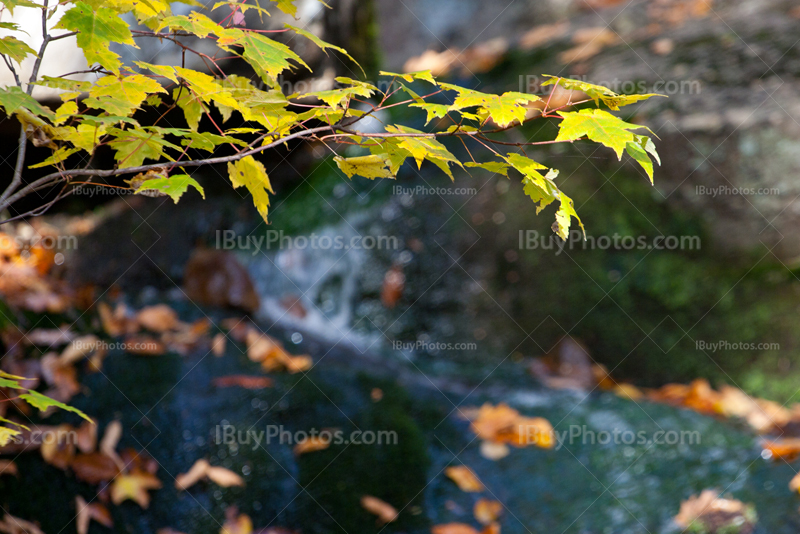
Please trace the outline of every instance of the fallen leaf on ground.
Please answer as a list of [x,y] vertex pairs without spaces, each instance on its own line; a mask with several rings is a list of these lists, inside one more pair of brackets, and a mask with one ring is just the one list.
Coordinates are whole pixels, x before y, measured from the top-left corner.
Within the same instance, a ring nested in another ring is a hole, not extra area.
[[719,497],[719,491],[707,489],[698,496],[693,496],[681,503],[680,510],[673,520],[684,529],[691,527],[699,532],[724,532],[751,533],[757,520],[755,509],[751,505],[747,505],[738,500]]
[[251,518],[245,514],[238,514],[236,507],[230,507],[225,511],[226,519],[219,534],[251,534],[253,531],[253,526]]
[[372,496],[364,495],[360,501],[363,508],[369,512],[377,516],[377,522],[379,525],[392,522],[396,520],[399,512],[391,505],[382,500]]
[[0,476],[9,475],[18,476],[18,469],[16,465],[13,461],[9,460],[0,460]]
[[145,356],[158,356],[163,355],[166,351],[165,345],[160,341],[152,337],[145,335],[137,335],[127,337],[124,342],[126,352],[133,354]]
[[151,331],[160,333],[175,329],[179,324],[178,314],[166,304],[161,304],[143,308],[136,314],[135,318],[141,327]]
[[510,449],[506,444],[489,441],[482,441],[479,449],[481,456],[489,460],[496,461],[510,455]]
[[44,534],[37,523],[25,520],[6,513],[0,523],[0,533],[7,534]]
[[405,285],[405,276],[401,266],[395,265],[386,272],[383,282],[381,293],[381,303],[387,308],[394,308],[403,293]]
[[67,326],[62,328],[46,329],[43,328],[35,329],[25,334],[25,339],[33,345],[41,346],[45,346],[49,348],[58,347],[67,344],[75,338],[75,333],[71,331]]
[[102,453],[92,452],[94,453],[78,454],[73,460],[71,466],[76,478],[85,482],[92,484],[97,484],[101,482],[109,481],[119,474],[120,470],[116,462],[111,458]]
[[121,467],[124,465],[122,460],[116,451],[119,442],[122,436],[122,423],[116,420],[111,422],[106,426],[103,437],[99,446],[99,451],[103,454],[113,459],[117,465]]
[[259,307],[259,298],[248,272],[236,258],[234,254],[228,251],[199,248],[192,252],[191,256],[185,267],[183,280],[185,293],[192,301],[216,307],[233,307],[242,309],[248,312],[256,312]]
[[240,387],[253,390],[262,389],[273,386],[273,382],[272,378],[261,376],[235,375],[230,375],[213,379],[212,384],[216,387],[224,388],[227,387]]
[[66,365],[70,365],[80,361],[101,349],[101,341],[97,336],[91,335],[86,335],[73,340],[65,350],[61,354],[59,358],[60,363]]
[[487,403],[482,406],[472,420],[471,428],[480,438],[498,443],[505,443],[519,448],[533,445],[543,448],[551,448],[555,445],[554,430],[551,424],[546,419],[539,417],[529,417],[521,416],[518,411],[503,403],[493,406]]
[[431,528],[432,534],[480,534],[476,528],[464,523],[446,523],[448,524],[436,525]]
[[194,485],[202,479],[207,478],[221,487],[244,486],[245,482],[239,475],[225,468],[212,466],[204,459],[198,459],[192,466],[188,472],[184,474],[180,474],[176,477],[175,486],[177,490],[185,490]]
[[484,525],[489,525],[497,520],[503,512],[503,506],[499,501],[482,498],[474,504],[473,512],[475,519],[480,523]]
[[[791,491],[796,492],[800,491],[800,472],[793,477],[789,483],[789,487]],[[2,474],[1,470],[0,474]]]
[[323,439],[315,435],[297,443],[293,449],[293,453],[298,456],[304,454],[324,450],[330,446],[330,440]]
[[212,352],[216,357],[220,357],[224,355],[227,340],[226,336],[222,333],[217,333],[213,338],[211,344],[211,348]]
[[779,460],[792,461],[796,459],[800,456],[800,438],[786,438],[788,439],[774,440],[765,440],[763,443],[763,448],[771,453],[771,459],[775,461]]
[[480,492],[486,489],[471,469],[463,465],[461,466],[452,466],[445,469],[445,475],[456,483],[461,490],[467,492]]
[[59,469],[66,470],[72,462],[75,456],[75,447],[71,435],[74,429],[71,425],[61,425],[51,430],[52,434],[46,434],[41,444],[40,451],[43,458],[47,463]]
[[146,509],[149,507],[150,497],[148,490],[156,490],[162,487],[161,481],[152,474],[138,470],[117,476],[112,483],[110,493],[111,499],[114,504],[118,505],[124,501],[130,499],[137,503],[141,508]]
[[82,496],[76,496],[76,521],[78,534],[87,534],[88,532],[90,521],[93,520],[109,528],[113,527],[113,521],[110,512],[103,504],[97,502],[87,503]]
[[104,302],[98,303],[98,311],[103,329],[110,337],[118,337],[124,334],[131,334],[136,332],[139,328],[138,322],[131,318],[127,307],[121,303],[112,311],[109,305]]
[[86,421],[84,421],[76,432],[76,443],[78,450],[84,453],[90,453],[94,451],[97,445],[97,425]]

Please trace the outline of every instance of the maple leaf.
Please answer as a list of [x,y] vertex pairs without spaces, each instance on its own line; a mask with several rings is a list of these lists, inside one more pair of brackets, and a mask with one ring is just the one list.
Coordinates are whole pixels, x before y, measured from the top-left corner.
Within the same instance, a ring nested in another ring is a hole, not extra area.
[[136,129],[123,130],[115,128],[109,128],[107,133],[115,138],[108,143],[116,152],[116,158],[120,165],[127,167],[136,167],[142,165],[145,159],[158,160],[164,156],[164,148],[170,148],[180,152],[180,148],[169,142],[164,140],[158,128]]
[[581,91],[594,100],[598,106],[601,100],[612,110],[619,110],[619,107],[631,104],[654,97],[666,97],[666,95],[652,93],[648,94],[620,95],[606,87],[578,80],[556,77],[554,76],[544,75],[548,80],[542,83],[542,86],[553,85],[557,84],[567,90],[572,90]]
[[112,42],[126,44],[138,48],[133,39],[127,23],[121,19],[116,11],[107,7],[101,7],[93,8],[84,2],[77,2],[73,8],[69,9],[54,28],[78,31],[77,44],[83,50],[88,64],[98,63],[118,76],[121,63],[119,55],[111,51],[109,47]]
[[478,522],[484,525],[488,525],[497,520],[501,514],[504,508],[502,504],[499,501],[482,498],[475,503],[473,510],[473,514]]
[[50,109],[38,103],[34,98],[22,91],[22,89],[16,86],[10,86],[0,90],[0,104],[4,109],[7,115],[26,111],[34,115],[42,116],[53,119],[54,115]]
[[[457,158],[442,144],[432,135],[429,137],[414,137],[408,136],[398,137],[393,139],[399,148],[406,150],[416,161],[420,169],[423,162],[426,159],[436,165],[454,181],[454,177],[448,165],[452,163],[463,166]],[[426,133],[406,126],[398,125],[394,126],[390,125],[386,129],[389,133],[412,134],[424,134]]]
[[247,156],[235,162],[228,163],[228,167],[229,177],[235,189],[244,186],[250,191],[255,206],[265,222],[267,222],[269,202],[269,197],[268,193],[274,193],[265,169],[262,163],[254,159],[253,156]]
[[197,181],[188,175],[184,174],[180,174],[167,177],[156,178],[149,180],[138,188],[134,193],[139,193],[144,190],[156,190],[169,196],[177,204],[179,199],[188,189],[190,185],[199,192],[205,199],[205,194],[203,189]]
[[18,63],[20,63],[29,55],[37,56],[36,52],[25,43],[12,36],[7,36],[0,39],[0,54],[5,55],[9,57]]
[[492,95],[449,84],[440,84],[443,88],[458,92],[458,95],[449,110],[457,111],[472,107],[480,107],[479,113],[485,113],[501,128],[506,128],[515,122],[524,123],[528,109],[523,105],[540,100],[538,96],[516,92],[508,92],[501,95]]
[[95,422],[84,413],[78,409],[46,396],[33,390],[28,390],[27,393],[20,395],[20,398],[41,411],[45,411],[52,407],[56,407],[62,410],[69,411],[78,415],[89,422],[93,423]]
[[102,109],[111,115],[124,116],[129,116],[142,104],[149,94],[156,93],[166,93],[167,91],[155,80],[139,74],[122,76],[107,76],[102,78],[93,86],[89,90],[89,97],[84,101],[87,106],[94,109]]
[[334,160],[342,171],[351,179],[355,175],[359,175],[369,179],[382,178],[395,178],[391,171],[391,163],[386,154],[374,154],[374,155],[345,158],[338,156],[334,157]]
[[150,497],[148,490],[156,490],[162,487],[160,480],[150,473],[142,471],[137,469],[129,473],[122,474],[115,478],[111,486],[110,494],[112,502],[118,505],[124,501],[129,499],[134,501],[142,508],[146,509],[149,507]]
[[[327,54],[327,50],[330,49],[337,51],[347,57],[360,68],[362,72],[366,77],[366,74],[363,68],[345,49],[326,42],[314,34],[310,32],[286,23],[283,27],[290,29],[296,33],[310,40]],[[281,9],[281,3],[289,3],[296,12],[296,8],[291,4],[291,0],[281,0],[278,5],[279,9]],[[289,13],[294,17],[295,13]]]
[[77,530],[78,534],[88,534],[90,522],[93,520],[109,528],[113,528],[113,521],[109,510],[102,504],[98,502],[87,503],[83,497],[79,495],[75,500],[77,513],[76,520]]
[[426,81],[433,84],[437,83],[430,70],[425,70],[421,71],[417,71],[409,73],[404,73],[402,74],[390,72],[380,71],[380,75],[400,78],[410,83],[416,80],[421,80]]
[[555,141],[568,141],[580,139],[585,136],[591,140],[613,149],[620,160],[628,142],[636,142],[636,135],[630,131],[647,127],[640,125],[630,124],[603,110],[597,109],[584,109],[577,112],[557,112],[564,119],[559,126],[559,133]]
[[[244,50],[242,56],[254,69],[267,84],[274,84],[277,77],[286,70],[291,70],[293,66],[290,60],[295,62],[311,70],[305,62],[285,44],[275,41],[255,32],[245,31],[234,41],[227,44],[242,46]],[[221,38],[217,43],[225,48],[225,43]]]

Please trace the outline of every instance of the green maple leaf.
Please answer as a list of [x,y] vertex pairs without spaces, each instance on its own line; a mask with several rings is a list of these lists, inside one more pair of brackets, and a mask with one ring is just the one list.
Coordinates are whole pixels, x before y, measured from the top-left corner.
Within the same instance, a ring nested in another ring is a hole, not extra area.
[[421,80],[426,81],[435,85],[437,83],[430,70],[425,70],[423,71],[419,71],[408,73],[401,74],[397,73],[390,72],[380,71],[380,75],[393,77],[400,78],[410,83],[416,80]]
[[41,411],[45,411],[52,407],[56,407],[62,410],[69,411],[75,413],[89,422],[94,423],[94,421],[81,411],[73,407],[46,396],[33,390],[28,390],[28,393],[20,395],[20,398]]
[[[297,34],[307,38],[313,42],[327,54],[327,50],[330,49],[337,51],[347,57],[360,68],[362,72],[366,77],[366,74],[363,68],[345,49],[331,44],[321,39],[312,33],[287,23],[283,27],[293,30]],[[288,13],[294,17],[295,13]],[[289,4],[291,4],[291,0],[287,0]],[[280,2],[278,6],[280,9]],[[296,10],[293,5],[294,11]]]
[[[463,167],[459,160],[451,153],[447,149],[447,148],[432,136],[430,137],[397,137],[393,139],[399,148],[406,150],[416,161],[420,169],[423,161],[426,159],[436,165],[452,179],[453,181],[454,177],[448,165],[452,163]],[[424,134],[424,132],[400,125],[390,126],[385,129],[390,133],[413,134]]]
[[36,52],[24,42],[19,40],[12,36],[7,36],[0,39],[0,53],[9,57],[18,63],[20,63],[29,55],[37,56]]
[[84,101],[87,106],[94,109],[102,109],[111,115],[124,116],[130,116],[145,100],[151,93],[166,93],[165,89],[155,80],[139,74],[123,76],[107,76],[100,79],[89,91],[89,97]]
[[268,192],[274,194],[266,171],[262,163],[254,159],[253,156],[247,156],[237,161],[228,163],[228,167],[229,177],[234,187],[237,188],[244,186],[250,191],[255,206],[265,222],[268,222],[268,208],[270,204]]
[[500,174],[508,177],[508,169],[510,164],[502,162],[468,162],[464,165],[467,167],[474,168],[481,168],[488,171],[496,174]]
[[622,153],[626,148],[627,143],[636,141],[636,135],[630,131],[647,127],[628,123],[607,112],[599,109],[584,109],[578,112],[557,112],[564,119],[559,126],[559,133],[555,141],[568,141],[580,139],[585,136],[591,140],[613,149],[617,153],[618,159],[621,159]]
[[119,56],[110,50],[109,46],[112,42],[126,44],[137,47],[133,39],[127,23],[121,19],[118,13],[112,9],[105,7],[94,8],[83,2],[77,2],[74,7],[68,10],[55,27],[72,31],[78,31],[77,44],[83,51],[89,64],[98,63],[118,76],[121,64]]
[[197,181],[185,174],[181,174],[168,177],[146,180],[134,193],[138,193],[145,190],[157,190],[171,197],[176,205],[180,198],[188,189],[190,185],[196,189],[202,196],[205,199],[204,191]]
[[179,147],[163,139],[161,128],[155,127],[144,129],[121,130],[116,128],[109,128],[107,133],[115,138],[108,143],[116,152],[116,159],[121,167],[138,167],[147,159],[158,160],[165,156],[164,149],[169,148],[180,152]]
[[382,178],[393,178],[395,177],[391,170],[392,164],[387,154],[374,154],[373,155],[345,158],[337,156],[333,159],[342,171],[351,179],[355,175],[359,175],[369,179]]
[[242,56],[253,68],[266,83],[274,84],[277,77],[284,71],[294,69],[291,60],[311,70],[305,62],[285,44],[275,41],[255,32],[245,31],[232,42],[227,42],[220,38],[217,43],[224,48],[228,48],[228,45],[238,45],[244,48]]
[[451,106],[444,104],[417,102],[408,106],[425,110],[427,113],[426,125],[435,118],[444,118],[451,110]]
[[26,111],[34,115],[47,117],[51,119],[55,116],[50,109],[42,105],[34,98],[22,91],[22,89],[16,86],[10,86],[0,90],[0,104],[9,116],[15,113]]
[[37,8],[41,9],[42,6],[33,2],[29,0],[1,0],[0,3],[1,4],[8,8],[10,14],[13,15],[14,8],[18,7],[22,7]]
[[505,128],[516,122],[523,123],[529,110],[523,105],[540,100],[538,96],[525,94],[517,92],[508,92],[501,95],[492,95],[449,84],[442,83],[440,87],[458,92],[458,95],[449,109],[455,111],[473,107],[479,107],[479,115],[482,113],[489,116],[499,127]]
[[619,110],[619,107],[631,104],[654,97],[666,97],[666,95],[658,94],[648,94],[620,95],[606,87],[578,80],[557,77],[548,75],[543,75],[550,79],[542,83],[542,86],[553,85],[557,84],[568,90],[574,90],[583,92],[592,99],[593,99],[598,106],[601,100],[612,110]]

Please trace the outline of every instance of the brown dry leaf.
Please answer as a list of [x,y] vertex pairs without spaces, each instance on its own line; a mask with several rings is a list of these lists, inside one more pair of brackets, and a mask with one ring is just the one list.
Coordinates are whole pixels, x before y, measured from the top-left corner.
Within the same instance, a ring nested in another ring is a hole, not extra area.
[[0,476],[9,475],[18,476],[18,470],[17,466],[13,461],[9,460],[0,460]]
[[134,335],[126,338],[124,342],[126,352],[133,354],[145,356],[158,356],[163,355],[166,351],[165,345],[160,341],[152,337],[145,335]]
[[162,487],[161,481],[152,474],[137,469],[129,473],[122,474],[115,478],[112,483],[110,493],[111,499],[114,504],[118,505],[124,501],[130,499],[137,503],[141,508],[146,509],[149,507],[150,497],[148,490],[156,490]]
[[463,466],[452,466],[445,469],[445,475],[456,483],[461,490],[465,492],[479,492],[484,491],[485,487],[470,468]]
[[538,26],[528,31],[521,37],[519,45],[523,50],[528,50],[548,44],[563,37],[569,29],[569,22],[558,23]]
[[206,477],[207,472],[210,465],[205,459],[198,459],[192,466],[187,473],[180,474],[176,477],[175,484],[176,489],[181,490],[186,490],[201,480]]
[[236,486],[243,487],[245,484],[244,479],[240,476],[232,471],[222,467],[211,466],[206,470],[206,475],[209,480],[222,487],[229,487]]
[[122,423],[116,420],[111,422],[107,425],[102,439],[99,446],[99,451],[113,460],[118,467],[122,468],[125,464],[116,451],[117,446],[122,436]]
[[501,531],[500,524],[496,522],[494,522],[484,527],[486,528],[484,528],[481,532],[481,534],[501,534]]
[[78,534],[88,534],[89,526],[91,519],[109,528],[113,527],[113,521],[109,510],[102,504],[98,502],[87,503],[80,495],[76,497],[76,509],[77,513],[76,518],[77,530]]
[[202,318],[190,324],[183,323],[179,323],[177,331],[172,331],[164,332],[161,337],[162,341],[172,350],[184,356],[201,341],[206,339],[211,323],[208,319]]
[[373,402],[380,402],[382,399],[384,395],[383,391],[379,388],[373,388],[370,393],[370,397]]
[[503,512],[504,506],[498,501],[481,498],[474,505],[473,513],[476,520],[483,525],[489,525],[497,520]]
[[60,354],[59,361],[64,365],[70,365],[82,360],[101,348],[101,341],[97,336],[91,335],[86,335],[73,340],[67,348]]
[[229,375],[216,378],[212,380],[212,384],[216,387],[222,388],[231,387],[241,387],[246,389],[255,390],[272,387],[273,382],[272,378],[261,376],[235,375]]
[[47,463],[59,469],[66,470],[72,462],[75,456],[75,447],[71,435],[74,430],[73,426],[64,424],[66,425],[60,425],[51,430],[52,434],[45,436],[48,438],[42,440],[40,451],[43,458]]
[[369,512],[377,516],[377,523],[380,525],[392,522],[396,520],[399,514],[396,508],[382,500],[373,496],[365,495],[361,497],[360,502],[362,507]]
[[238,514],[236,507],[229,507],[226,511],[226,519],[219,534],[252,534],[253,530],[253,526],[251,518],[245,514]]
[[135,318],[141,327],[151,331],[160,333],[176,329],[179,324],[178,314],[166,304],[161,304],[143,308],[136,314]]
[[755,514],[752,507],[737,500],[719,497],[719,491],[707,489],[698,496],[693,496],[681,503],[680,510],[674,521],[683,528],[688,528],[692,525],[702,531],[719,532],[728,531],[727,528],[732,528],[731,532],[751,533],[755,522]]
[[111,480],[119,474],[120,470],[116,462],[111,458],[101,453],[94,452],[86,454],[78,454],[72,462],[71,466],[76,478],[88,483],[93,484]]
[[471,428],[474,433],[480,438],[494,441],[500,432],[514,426],[520,415],[518,411],[510,407],[504,402],[494,406],[486,402],[479,410],[476,418],[472,421]]
[[222,333],[218,333],[212,338],[211,347],[211,351],[216,357],[220,357],[224,355],[226,347],[227,337]]
[[387,308],[394,308],[403,293],[405,286],[405,277],[401,265],[395,265],[387,271],[384,277],[381,293],[381,303]]
[[432,534],[481,534],[473,527],[464,523],[446,523],[448,524],[436,525],[431,528]]
[[293,449],[294,454],[298,456],[304,454],[324,450],[330,446],[330,440],[323,439],[315,435],[297,443]]
[[307,355],[302,355],[298,356],[289,356],[283,359],[283,367],[290,373],[293,374],[307,371],[313,367],[313,359]]
[[97,425],[86,421],[84,421],[76,432],[76,445],[79,450],[84,453],[90,453],[94,451],[97,445]]
[[303,372],[309,369],[313,366],[313,360],[308,356],[293,356],[286,352],[279,342],[254,328],[249,328],[246,336],[247,352],[249,359],[255,362],[260,362],[263,369],[267,372],[271,372],[285,370],[291,373]]
[[137,332],[140,324],[131,318],[128,308],[120,302],[113,311],[107,303],[102,302],[98,304],[98,311],[103,329],[110,337],[118,337],[124,334],[131,334]]
[[50,395],[62,402],[67,402],[75,395],[80,392],[80,385],[77,379],[77,371],[72,365],[62,363],[59,357],[54,353],[49,353],[42,357],[40,361],[42,376],[48,385],[52,386],[56,390],[56,395]]
[[191,256],[185,267],[183,280],[185,293],[191,300],[198,303],[216,307],[233,307],[242,309],[248,312],[256,312],[259,307],[259,298],[248,272],[241,264],[232,252],[220,250],[198,248],[193,251]]
[[36,523],[12,516],[6,512],[0,524],[0,533],[7,534],[44,534],[37,523]]
[[60,327],[62,328],[47,329],[41,328],[33,330],[25,334],[25,339],[32,344],[38,346],[46,346],[49,348],[59,347],[68,343],[75,339],[75,333],[68,329],[70,327]]
[[479,451],[481,455],[488,460],[497,461],[509,455],[510,451],[509,447],[504,443],[499,443],[486,440],[481,442]]

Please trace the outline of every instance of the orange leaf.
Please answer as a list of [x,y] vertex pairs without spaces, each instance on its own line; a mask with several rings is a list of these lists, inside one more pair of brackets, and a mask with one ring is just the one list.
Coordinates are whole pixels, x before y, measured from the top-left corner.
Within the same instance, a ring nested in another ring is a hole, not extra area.
[[503,511],[503,505],[498,501],[481,498],[475,504],[473,511],[475,517],[478,522],[484,525],[488,525],[496,521]]
[[461,523],[449,523],[433,526],[431,529],[432,534],[480,534],[475,528],[467,524]]
[[484,486],[477,477],[472,470],[467,467],[462,465],[463,466],[452,466],[445,469],[445,475],[455,482],[462,491],[469,492],[480,492],[484,490]]
[[391,505],[373,496],[365,495],[360,499],[361,505],[364,509],[378,517],[378,524],[383,524],[392,522],[396,520],[399,512]]
[[211,382],[216,387],[222,388],[231,387],[240,387],[253,390],[262,389],[273,386],[273,380],[268,377],[260,376],[234,375],[220,377],[216,378]]
[[330,440],[323,439],[317,436],[313,436],[301,441],[296,444],[293,450],[294,454],[298,456],[304,454],[324,450],[330,446]]
[[175,329],[179,325],[178,314],[171,308],[164,304],[161,304],[153,306],[145,307],[136,314],[136,320],[140,325],[148,330],[159,333]]

